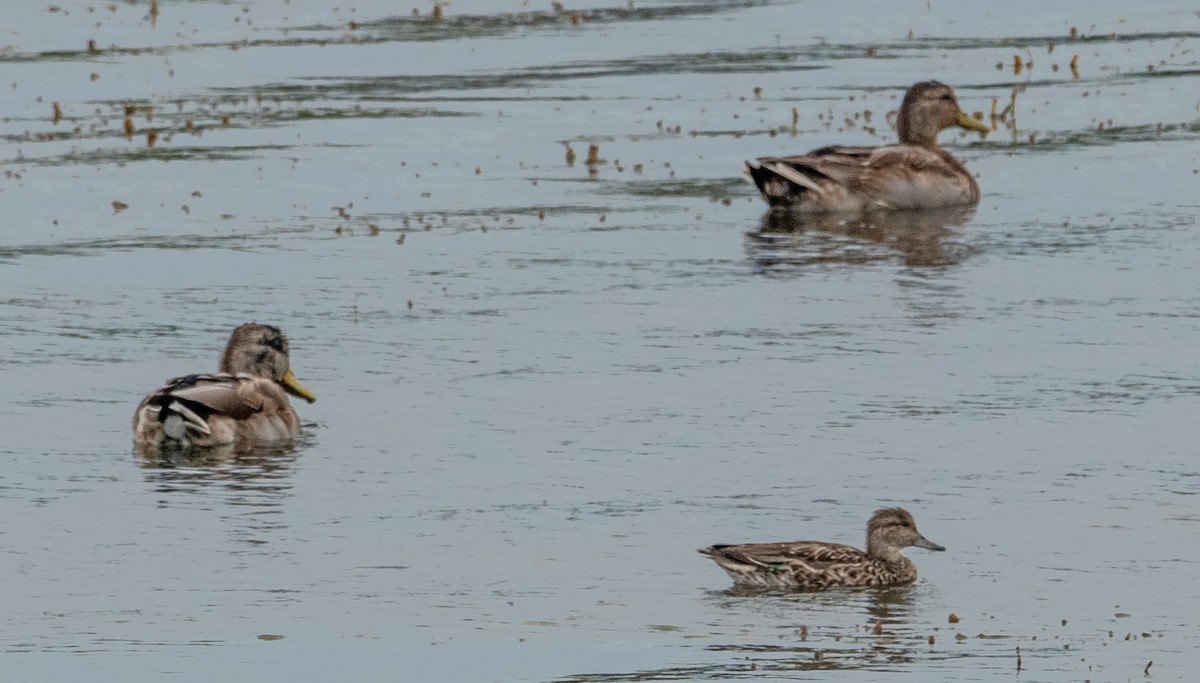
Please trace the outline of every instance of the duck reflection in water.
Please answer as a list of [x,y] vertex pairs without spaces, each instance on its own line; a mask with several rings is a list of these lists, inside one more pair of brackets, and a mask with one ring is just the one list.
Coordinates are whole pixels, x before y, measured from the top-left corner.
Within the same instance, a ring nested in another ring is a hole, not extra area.
[[193,448],[171,443],[158,448],[136,451],[138,465],[142,468],[172,470],[176,469],[201,470],[231,466],[244,469],[249,477],[257,476],[255,472],[270,472],[289,468],[300,452],[316,440],[302,436],[295,440],[287,442],[249,446],[228,444],[203,448]]
[[[237,555],[246,553],[279,554],[277,544],[296,520],[288,512],[295,485],[294,477],[298,455],[307,444],[288,443],[259,446],[251,451],[239,450],[232,446],[197,449],[168,448],[160,450],[155,457],[145,456],[140,458],[146,493],[151,496],[156,508],[191,511],[204,510],[204,519],[196,527],[222,532],[213,538],[222,540],[211,552]],[[188,539],[189,546],[197,539]]]
[[[709,645],[707,651],[732,653],[733,659],[717,662],[713,667],[723,669],[752,658],[758,671],[869,670],[882,666],[908,664],[919,660],[928,636],[926,619],[918,605],[921,591],[911,585],[856,591],[797,592],[735,586],[726,590],[710,592],[709,597],[719,611],[729,613],[717,623],[738,636],[729,642]],[[761,638],[748,637],[740,630],[747,619],[755,619],[769,627],[759,631]],[[848,613],[862,616],[847,619]]]
[[870,212],[857,214],[804,214],[783,210],[770,210],[763,215],[760,231],[747,234],[747,251],[763,271],[769,271],[781,268],[828,263],[860,264],[895,259],[899,254],[906,266],[921,267],[953,265],[964,260],[973,253],[972,247],[964,241],[960,228],[974,216],[975,206],[932,209]]

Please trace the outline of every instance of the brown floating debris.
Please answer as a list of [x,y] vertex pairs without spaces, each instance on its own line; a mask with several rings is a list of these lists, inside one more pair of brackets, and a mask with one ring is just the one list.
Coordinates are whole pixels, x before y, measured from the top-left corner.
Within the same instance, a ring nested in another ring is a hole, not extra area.
[[1077,54],[1072,57],[1070,64],[1070,68],[1073,78],[1077,80],[1080,78],[1078,67],[1079,55]]
[[809,627],[806,625],[802,625],[799,631],[799,634],[801,641],[807,641],[809,637]]
[[95,39],[89,39],[87,42],[87,52],[92,55],[97,54],[99,51],[97,47]]
[[61,107],[58,102],[53,102],[52,105],[53,118],[53,122],[56,126],[61,120],[63,115]]
[[957,624],[960,620],[958,616],[954,613],[950,613],[948,617],[948,623],[953,624]]
[[124,134],[127,138],[132,137],[134,130],[134,126],[131,117],[125,117],[123,124],[123,128]]
[[574,165],[576,158],[576,153],[568,142],[566,145],[566,152],[565,156],[568,167],[570,167]]
[[146,134],[147,146],[152,148],[155,144],[157,139],[157,131],[153,128],[148,128]]
[[1149,660],[1144,668],[1143,672],[1145,676],[1150,676],[1150,669],[1154,661],[1150,660]]
[[1018,674],[1022,669],[1022,660],[1019,646],[1016,646],[1017,670]]
[[585,164],[594,165],[601,163],[601,159],[599,157],[599,144],[590,144],[589,147]]
[[1018,75],[1022,73],[1023,68],[1023,64],[1022,59],[1020,55],[1013,55],[1013,65],[1014,75]]
[[114,215],[119,213],[127,209],[129,205],[119,200],[115,200],[111,202],[114,211]]

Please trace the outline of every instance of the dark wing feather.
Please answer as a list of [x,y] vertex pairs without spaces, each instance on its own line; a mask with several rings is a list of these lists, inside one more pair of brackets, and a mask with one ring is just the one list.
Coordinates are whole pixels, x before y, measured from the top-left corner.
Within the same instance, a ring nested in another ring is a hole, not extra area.
[[804,155],[788,157],[764,157],[757,160],[761,162],[783,163],[810,177],[823,177],[849,189],[855,189],[861,185],[869,187],[881,184],[878,174],[887,174],[889,180],[915,173],[936,172],[940,174],[954,169],[948,165],[945,155],[933,150],[903,144],[880,147],[855,147],[831,146],[818,149]]
[[763,566],[779,565],[797,561],[801,561],[815,569],[819,569],[833,565],[862,562],[866,557],[865,553],[851,546],[839,544],[810,541],[714,546],[708,549],[710,555],[719,555],[744,564]]
[[782,163],[815,180],[823,178],[845,187],[853,186],[864,172],[871,157],[880,148],[870,147],[857,147],[829,146],[814,150],[804,155],[784,157],[762,157],[756,160],[760,163]]
[[177,399],[205,420],[212,415],[225,415],[239,420],[244,419],[262,410],[262,403],[253,396],[239,390],[244,382],[253,382],[253,379],[221,374],[206,374],[181,377],[170,380],[160,389],[152,393],[146,402],[166,408]]

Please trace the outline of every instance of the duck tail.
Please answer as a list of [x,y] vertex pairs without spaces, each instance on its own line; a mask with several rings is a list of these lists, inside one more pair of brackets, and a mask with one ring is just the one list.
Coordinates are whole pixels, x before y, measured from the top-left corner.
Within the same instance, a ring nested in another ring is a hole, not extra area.
[[214,411],[203,403],[188,399],[178,393],[196,386],[208,376],[202,375],[190,375],[170,380],[148,400],[151,412],[162,425],[164,436],[176,441],[186,442],[190,436],[199,434],[211,435],[211,430],[207,422],[208,417]]
[[745,161],[742,176],[756,186],[766,201],[772,206],[786,206],[799,203],[807,192],[820,192],[820,187],[810,178],[795,168],[779,160],[764,158],[755,162]]

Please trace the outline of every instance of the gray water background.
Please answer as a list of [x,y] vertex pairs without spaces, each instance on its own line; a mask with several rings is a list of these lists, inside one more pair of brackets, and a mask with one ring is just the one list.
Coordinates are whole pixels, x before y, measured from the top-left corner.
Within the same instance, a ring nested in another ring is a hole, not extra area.
[[[762,680],[1063,681],[1192,680],[1200,665],[1197,468],[1200,157],[1200,13],[1191,2],[828,3],[721,0],[567,4],[514,0],[454,0],[434,23],[431,2],[162,2],[153,17],[146,2],[6,3],[0,11],[0,143],[2,150],[0,481],[0,681],[326,680],[527,681]],[[930,225],[814,226],[782,233],[764,221],[764,204],[738,176],[742,159],[836,144],[882,144],[895,136],[886,122],[908,84],[931,77],[952,84],[969,112],[1016,106],[988,138],[948,132],[941,139],[978,177],[984,196],[974,216]],[[320,400],[297,408],[310,426],[296,447],[210,461],[146,462],[130,453],[129,416],[143,393],[169,376],[212,369],[229,329],[246,320],[277,323],[290,335],[294,370]],[[714,543],[815,538],[860,545],[866,517],[880,505],[904,505],[946,553],[908,552],[922,575],[915,587],[893,591],[742,595],[696,548]],[[592,143],[604,162],[583,163]]]

